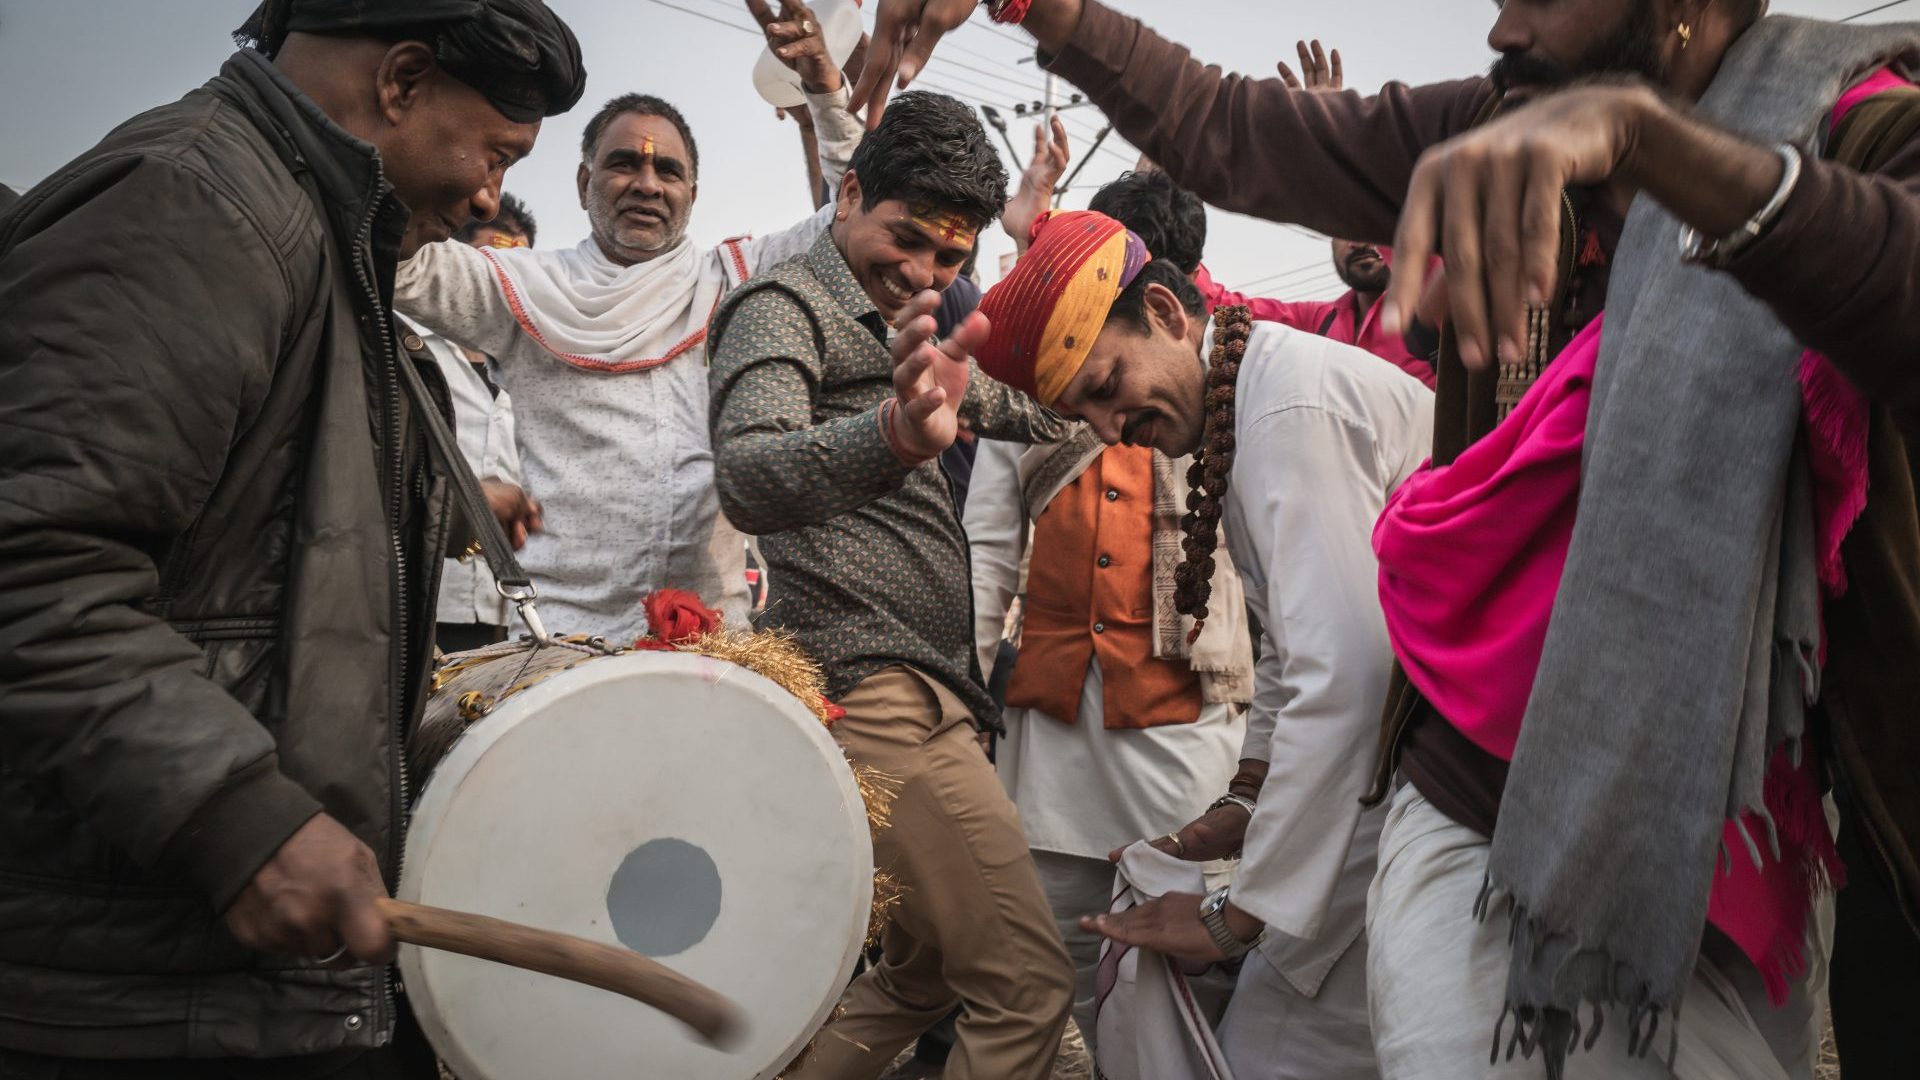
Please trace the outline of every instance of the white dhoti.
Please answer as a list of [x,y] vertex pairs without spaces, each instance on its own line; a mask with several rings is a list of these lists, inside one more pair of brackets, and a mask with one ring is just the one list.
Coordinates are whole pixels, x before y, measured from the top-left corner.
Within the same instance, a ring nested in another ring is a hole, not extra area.
[[1235,1080],[1378,1080],[1380,1073],[1372,1046],[1367,987],[1367,942],[1364,936],[1354,941],[1329,972],[1314,996],[1308,997],[1291,985],[1258,949],[1248,952],[1217,1036]]
[[[1486,837],[1447,818],[1408,784],[1396,794],[1379,842],[1379,866],[1368,904],[1369,986],[1375,1043],[1383,1076],[1392,1080],[1535,1080],[1544,1075],[1541,1059],[1516,1056],[1490,1064],[1496,1025],[1504,1005],[1510,955],[1504,896],[1493,897],[1485,921],[1474,920],[1473,908],[1486,874],[1491,845]],[[1734,946],[1710,935],[1678,1012],[1677,1055],[1671,1071],[1666,1062],[1668,1016],[1645,1058],[1628,1054],[1626,1017],[1610,1010],[1597,1044],[1567,1057],[1566,1080],[1631,1080],[1676,1077],[1682,1080],[1812,1080],[1824,1003],[1832,902],[1829,895],[1817,909],[1807,977],[1794,984],[1785,1006],[1772,1008],[1758,973]]]

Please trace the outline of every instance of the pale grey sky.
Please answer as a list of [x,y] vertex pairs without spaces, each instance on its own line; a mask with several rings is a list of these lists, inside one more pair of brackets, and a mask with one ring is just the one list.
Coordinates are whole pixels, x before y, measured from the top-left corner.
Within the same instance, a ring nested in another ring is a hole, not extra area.
[[[688,115],[702,154],[700,193],[690,228],[699,241],[780,228],[808,209],[797,135],[754,93],[749,72],[762,44],[741,0],[550,0],[582,40],[589,80],[586,97],[571,114],[547,121],[534,154],[509,173],[506,187],[528,200],[539,220],[541,246],[571,245],[586,234],[574,187],[580,132],[597,104],[624,91],[645,91],[671,99]],[[0,181],[23,190],[87,148],[121,120],[201,84],[233,49],[228,33],[253,7],[256,0],[0,0]],[[1317,36],[1341,49],[1350,86],[1372,89],[1391,78],[1415,83],[1482,72],[1491,58],[1483,40],[1495,14],[1489,0],[1117,0],[1116,5],[1228,70],[1268,74],[1277,58],[1293,63],[1296,38]],[[1219,280],[1285,299],[1321,298],[1338,293],[1323,240],[1273,224],[1211,211],[1208,261]],[[1039,99],[1042,74],[1032,66],[1030,39],[977,18],[942,46],[921,85],[1001,108],[1023,157],[1032,146],[1029,123],[1011,118],[1011,104]],[[1129,166],[1135,151],[1110,137],[1062,202],[1083,207],[1095,188]],[[1774,0],[1774,11],[1834,18],[1853,14],[1885,0]],[[1094,109],[1067,111],[1076,157],[1083,156],[1103,121]],[[982,273],[990,283],[997,275],[997,256],[1012,246],[996,226],[986,236]],[[1920,0],[1911,0],[1867,19],[1920,18]]]

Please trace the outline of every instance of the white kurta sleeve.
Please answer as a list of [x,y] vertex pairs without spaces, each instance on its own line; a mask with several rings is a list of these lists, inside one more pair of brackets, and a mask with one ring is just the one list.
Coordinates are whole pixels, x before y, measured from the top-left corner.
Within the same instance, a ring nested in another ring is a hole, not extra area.
[[1017,462],[1028,447],[1003,440],[979,440],[962,523],[970,544],[976,646],[983,675],[992,671],[1008,608],[1016,592],[1027,531],[1026,513]]
[[[849,112],[850,88],[845,85],[833,94],[807,95],[809,109],[813,118],[822,175],[830,190],[836,191],[865,130],[860,120]],[[751,273],[757,273],[806,252],[814,242],[832,223],[836,202],[830,197],[824,206],[792,226],[745,242],[743,253]]]
[[450,240],[425,245],[411,258],[399,264],[395,279],[394,308],[448,339],[499,359],[509,354],[521,331],[496,280],[492,265],[480,251],[467,244]]
[[1385,499],[1386,486],[1377,473],[1375,439],[1367,428],[1325,409],[1296,403],[1252,420],[1239,441],[1229,497],[1241,505],[1234,555],[1240,566],[1259,565],[1265,586],[1247,593],[1267,632],[1249,728],[1266,730],[1269,771],[1245,839],[1242,863],[1232,893],[1234,903],[1282,933],[1309,940],[1321,930],[1363,812],[1359,800],[1367,788],[1391,655],[1377,594],[1377,567],[1371,544],[1371,531]]
[[488,420],[488,432],[483,461],[483,477],[494,477],[519,486],[525,486],[515,435],[515,424],[510,394],[502,388],[494,397]]
[[850,112],[851,87],[843,83],[840,90],[824,95],[807,94],[809,111],[814,122],[818,157],[823,180],[830,191],[837,193],[841,180],[849,168],[853,154],[864,135],[865,129],[861,119]]

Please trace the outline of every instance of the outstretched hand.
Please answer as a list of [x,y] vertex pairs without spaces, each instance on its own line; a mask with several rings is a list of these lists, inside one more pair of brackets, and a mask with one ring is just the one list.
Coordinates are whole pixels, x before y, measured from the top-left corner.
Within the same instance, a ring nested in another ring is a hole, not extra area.
[[866,65],[852,95],[855,108],[866,104],[868,128],[877,126],[884,111],[886,100],[895,83],[904,90],[924,67],[941,37],[966,22],[977,6],[976,0],[879,0]]
[[1294,90],[1321,91],[1337,91],[1344,88],[1344,80],[1341,56],[1338,50],[1324,51],[1320,41],[1316,39],[1311,42],[1297,41],[1297,52],[1304,78],[1304,84],[1284,62],[1275,62],[1278,73],[1286,87]]
[[842,73],[829,54],[820,21],[802,0],[780,0],[780,12],[776,15],[765,0],[746,0],[746,6],[761,27],[773,54],[799,75],[805,91],[816,94],[831,93],[840,89],[843,84]]
[[[1647,111],[1663,107],[1654,91],[1640,83],[1609,83],[1572,87],[1531,103],[1502,118],[1433,147],[1423,154],[1412,176],[1393,247],[1400,266],[1426,266],[1436,254],[1444,257],[1451,318],[1463,364],[1474,371],[1521,360],[1530,309],[1544,306],[1555,291],[1563,188],[1599,184],[1617,178]],[[1424,275],[1395,274],[1387,294],[1382,326],[1396,337],[1410,324],[1422,294]]]
[[889,412],[890,440],[899,455],[910,464],[918,464],[937,456],[956,440],[960,427],[958,408],[965,395],[970,373],[970,354],[988,339],[989,320],[977,311],[969,315],[947,339],[934,343],[936,324],[932,314],[940,304],[939,293],[925,289],[911,298],[895,317],[896,334],[890,348],[895,363],[893,382],[898,405]]
[[1005,205],[1002,216],[1002,226],[1015,243],[1018,252],[1025,253],[1034,223],[1052,206],[1052,197],[1070,161],[1070,144],[1062,121],[1057,114],[1050,118],[1050,128],[1036,124],[1034,130],[1034,149],[1031,161],[1022,175],[1016,193]]
[[[1194,893],[1172,892],[1120,912],[1085,916],[1080,919],[1082,929],[1098,933],[1123,945],[1143,947],[1177,959],[1214,962],[1226,959],[1226,955],[1214,941],[1199,914],[1203,896]],[[1228,928],[1243,941],[1251,941],[1264,926],[1259,920],[1235,909],[1230,900],[1226,909]]]

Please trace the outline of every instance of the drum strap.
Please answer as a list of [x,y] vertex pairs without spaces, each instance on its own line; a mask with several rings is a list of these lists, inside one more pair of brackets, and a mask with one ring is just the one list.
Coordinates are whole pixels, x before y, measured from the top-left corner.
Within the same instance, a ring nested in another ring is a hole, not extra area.
[[513,602],[536,642],[543,645],[552,643],[534,607],[536,591],[530,579],[513,554],[512,547],[486,499],[480,483],[460,451],[455,434],[419,372],[418,363],[435,361],[424,351],[408,350],[399,367],[401,384],[425,430],[430,451],[452,485],[454,498],[474,535],[501,595]]

